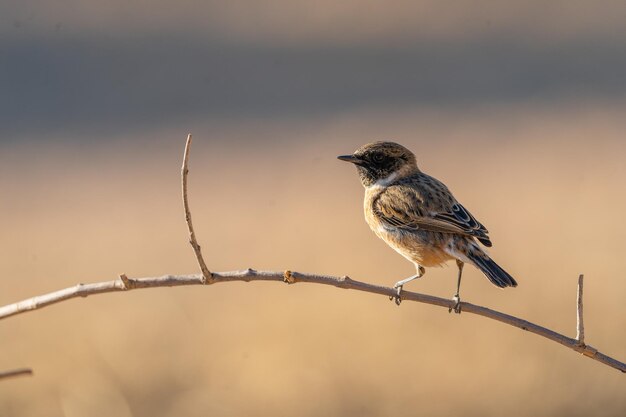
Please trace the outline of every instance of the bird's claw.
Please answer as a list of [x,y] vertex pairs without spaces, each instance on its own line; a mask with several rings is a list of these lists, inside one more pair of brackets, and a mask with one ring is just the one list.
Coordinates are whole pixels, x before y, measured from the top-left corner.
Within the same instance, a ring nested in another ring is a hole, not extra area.
[[453,301],[455,302],[454,306],[453,306],[449,308],[449,312],[450,314],[453,310],[456,314],[460,314],[461,312],[461,301],[459,296],[458,294],[453,297]]
[[402,300],[401,297],[402,285],[396,285],[395,284],[394,289],[396,289],[396,294],[395,296],[391,296],[390,295],[389,300],[394,300],[396,305],[400,306]]
[[417,269],[418,269],[418,273],[419,277],[422,277],[425,273],[426,271],[424,267],[420,265]]

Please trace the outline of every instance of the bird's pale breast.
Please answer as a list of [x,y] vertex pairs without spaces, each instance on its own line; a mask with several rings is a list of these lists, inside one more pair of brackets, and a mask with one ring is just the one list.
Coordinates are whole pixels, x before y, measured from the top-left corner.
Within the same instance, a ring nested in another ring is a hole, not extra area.
[[374,233],[391,247],[407,259],[416,264],[426,267],[440,266],[448,260],[453,259],[444,249],[451,236],[440,233],[423,230],[409,230],[385,224],[381,222],[375,214],[373,204],[380,193],[384,191],[384,187],[367,187],[364,200],[364,208],[365,218],[368,224]]

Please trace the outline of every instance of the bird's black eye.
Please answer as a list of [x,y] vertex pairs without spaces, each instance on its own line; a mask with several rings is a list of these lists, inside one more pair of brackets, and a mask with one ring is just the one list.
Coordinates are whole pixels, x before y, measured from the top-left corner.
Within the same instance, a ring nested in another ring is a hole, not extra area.
[[379,153],[377,153],[372,156],[372,160],[376,163],[380,163],[384,161],[385,160],[385,156]]

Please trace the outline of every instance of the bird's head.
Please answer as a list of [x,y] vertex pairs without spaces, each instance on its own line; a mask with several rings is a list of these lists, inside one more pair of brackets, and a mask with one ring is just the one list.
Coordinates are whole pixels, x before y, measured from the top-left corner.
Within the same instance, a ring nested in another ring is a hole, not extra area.
[[383,185],[387,185],[396,180],[419,171],[413,153],[403,146],[393,142],[375,142],[364,145],[358,149],[351,155],[344,155],[338,156],[338,159],[355,164],[357,168],[363,186],[368,187],[376,184]]

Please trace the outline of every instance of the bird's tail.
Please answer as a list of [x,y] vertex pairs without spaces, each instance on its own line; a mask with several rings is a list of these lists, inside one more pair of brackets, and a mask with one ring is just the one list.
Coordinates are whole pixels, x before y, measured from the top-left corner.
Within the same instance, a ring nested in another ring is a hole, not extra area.
[[501,288],[510,287],[516,287],[517,283],[513,277],[504,270],[486,254],[482,253],[477,253],[474,251],[469,251],[468,257],[487,277],[493,284]]

